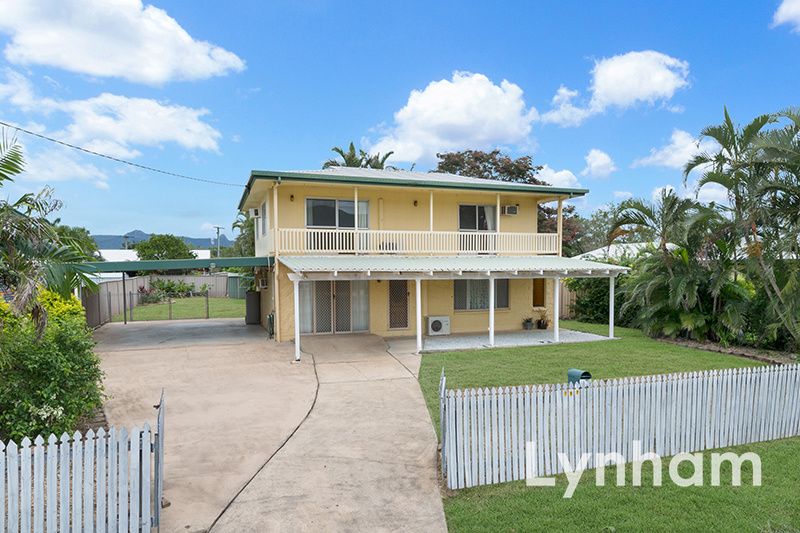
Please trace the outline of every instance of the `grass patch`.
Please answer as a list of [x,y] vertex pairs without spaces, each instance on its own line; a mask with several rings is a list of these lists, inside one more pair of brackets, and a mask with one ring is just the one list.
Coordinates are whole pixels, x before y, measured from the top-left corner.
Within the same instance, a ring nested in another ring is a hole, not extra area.
[[[174,299],[172,305],[172,319],[187,319],[206,318],[206,297],[199,296],[178,299]],[[209,318],[232,318],[245,317],[245,300],[229,298],[209,298]],[[169,305],[166,301],[161,303],[137,306],[133,312],[134,321],[169,320]],[[113,322],[123,322],[123,314],[113,316]]]
[[[652,487],[652,468],[648,465],[644,470],[642,487],[630,487],[632,477],[628,466],[627,487],[614,487],[611,468],[606,471],[607,487],[595,487],[593,471],[587,471],[572,500],[562,498],[567,478],[559,475],[556,488],[528,488],[522,481],[449,492],[444,499],[445,513],[450,531],[765,531],[798,532],[800,527],[800,438],[730,448],[736,452],[752,451],[760,454],[762,461],[762,487],[752,487],[750,473],[743,474],[743,487],[730,487],[730,469],[723,468],[722,487],[702,487],[682,488],[672,485],[668,475],[668,460],[664,462],[663,487]],[[596,379],[722,368],[758,366],[762,363],[739,357],[678,346],[650,339],[636,329],[616,328],[617,340],[547,346],[505,348],[429,354],[423,355],[419,381],[435,427],[438,433],[438,379],[444,366],[449,388],[566,382],[566,371],[570,366],[589,370]],[[562,321],[562,328],[606,335],[608,326]],[[710,456],[705,454],[705,482],[710,483]]]
[[[448,388],[484,387],[566,382],[567,368],[579,368],[590,371],[594,378],[600,379],[724,368],[759,366],[763,363],[740,357],[668,344],[647,337],[638,330],[626,328],[616,328],[617,340],[525,347],[501,348],[427,354],[422,357],[419,381],[435,426],[438,432],[438,388],[441,369],[445,369]],[[562,328],[607,335],[607,326],[562,320]]]
[[[680,488],[671,483],[668,473],[668,461],[664,462],[662,469],[663,486],[652,487],[652,468],[649,463],[644,467],[641,487],[631,487],[631,465],[627,466],[626,487],[615,487],[613,468],[606,468],[606,487],[597,487],[594,481],[595,470],[586,471],[571,500],[562,497],[567,484],[565,476],[558,476],[556,488],[535,488],[526,486],[522,481],[460,490],[445,498],[444,505],[449,531],[465,531],[711,531],[796,532],[800,526],[800,469],[797,458],[800,451],[800,438],[730,448],[736,452],[752,451],[759,454],[762,461],[762,487],[752,487],[752,474],[747,463],[742,470],[742,487],[730,487],[730,468],[721,469],[721,487],[710,487],[710,453],[704,454],[704,481],[707,486]],[[687,478],[692,472],[690,464],[684,463],[679,471]]]

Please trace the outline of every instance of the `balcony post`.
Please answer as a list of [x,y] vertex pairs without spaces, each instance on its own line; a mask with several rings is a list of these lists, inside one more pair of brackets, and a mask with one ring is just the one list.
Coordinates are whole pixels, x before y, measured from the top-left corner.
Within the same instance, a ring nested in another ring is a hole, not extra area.
[[[275,183],[273,187],[273,215],[272,219],[273,227],[273,241],[274,254],[276,257],[279,255],[280,249],[279,237],[280,237],[279,231],[278,210],[278,191],[279,183]],[[258,231],[257,226],[254,230]],[[263,212],[261,215],[266,216]]]
[[562,256],[563,227],[563,199],[559,198],[558,202],[557,213],[557,232],[558,236],[557,251],[557,256]]
[[358,233],[359,229],[359,206],[358,187],[354,187],[354,252],[358,255],[360,246]]

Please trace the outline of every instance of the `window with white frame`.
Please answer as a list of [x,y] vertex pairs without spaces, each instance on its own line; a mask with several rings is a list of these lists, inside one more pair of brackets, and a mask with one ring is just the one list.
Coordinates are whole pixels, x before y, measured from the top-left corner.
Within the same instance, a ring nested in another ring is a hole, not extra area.
[[261,234],[264,237],[267,233],[267,218],[266,213],[267,205],[266,200],[261,206],[259,213],[260,218]]
[[462,231],[496,231],[496,206],[492,205],[459,205],[459,229]]
[[[307,198],[306,203],[306,226],[324,228],[355,228],[355,202],[351,200],[344,200],[313,198]],[[366,230],[369,226],[369,202],[361,199],[358,203],[358,228]]]
[[[454,280],[454,310],[485,310],[489,308],[489,280],[476,279]],[[509,308],[509,279],[495,279],[495,308]]]

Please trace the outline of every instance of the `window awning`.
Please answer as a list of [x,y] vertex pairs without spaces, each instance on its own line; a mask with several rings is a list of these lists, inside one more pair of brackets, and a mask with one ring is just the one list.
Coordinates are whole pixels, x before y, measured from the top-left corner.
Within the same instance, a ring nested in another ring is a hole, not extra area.
[[381,279],[399,279],[420,277],[446,279],[465,277],[473,278],[491,276],[499,278],[574,277],[613,277],[627,271],[626,267],[570,258],[551,256],[413,256],[391,255],[370,256],[362,255],[337,255],[333,256],[279,256],[278,261],[288,268],[298,277],[304,279],[362,279],[366,278]]

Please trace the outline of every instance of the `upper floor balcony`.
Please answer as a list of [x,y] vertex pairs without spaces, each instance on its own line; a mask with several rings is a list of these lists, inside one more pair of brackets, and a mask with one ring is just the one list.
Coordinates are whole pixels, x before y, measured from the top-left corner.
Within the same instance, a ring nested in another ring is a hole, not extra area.
[[559,233],[494,232],[490,231],[426,231],[380,230],[343,228],[282,228],[277,230],[277,250],[279,254],[294,255],[316,255],[349,254],[380,255],[388,254],[405,255],[559,255]]

